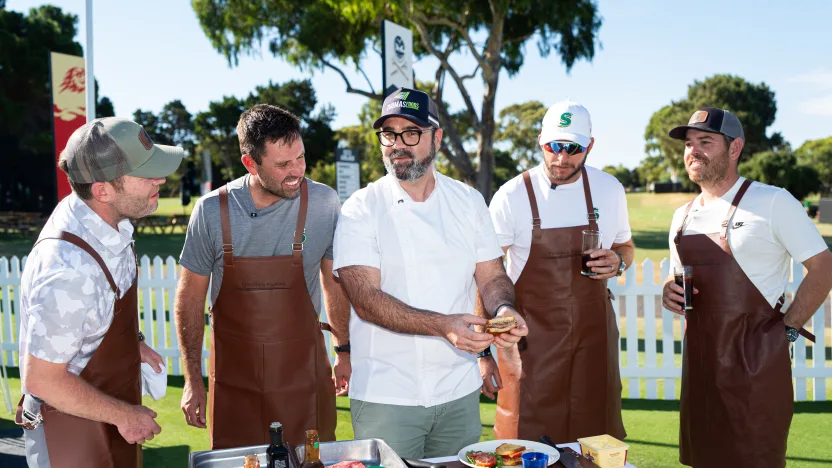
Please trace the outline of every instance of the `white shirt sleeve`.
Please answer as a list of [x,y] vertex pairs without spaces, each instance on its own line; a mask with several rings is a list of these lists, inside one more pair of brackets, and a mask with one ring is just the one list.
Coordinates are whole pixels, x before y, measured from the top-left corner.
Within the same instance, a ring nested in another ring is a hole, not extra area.
[[376,224],[367,208],[365,200],[360,197],[353,196],[345,202],[341,209],[341,213],[338,219],[333,241],[334,259],[333,265],[334,275],[338,275],[337,270],[344,267],[357,265],[362,266],[368,266],[380,269],[380,254],[375,229]]
[[498,241],[491,215],[482,195],[476,190],[472,191],[473,206],[477,213],[475,221],[477,230],[475,239],[477,263],[492,260],[503,256],[502,250]]
[[682,219],[679,210],[677,210],[674,215],[671,224],[668,241],[669,241],[670,263],[670,273],[672,274],[675,268],[677,269],[681,269],[681,261],[674,241]]
[[628,241],[632,238],[632,234],[629,222],[628,209],[626,197],[626,194],[622,186],[618,185],[618,200],[617,204],[618,208],[618,224],[619,228],[613,243],[623,243]]
[[498,190],[492,199],[489,209],[494,228],[500,247],[506,247],[514,245],[516,235],[514,217],[506,190]]
[[25,349],[21,349],[21,353],[27,353],[39,359],[54,363],[68,363],[79,353],[84,340],[88,334],[85,325],[88,316],[96,314],[104,294],[89,275],[73,270],[70,265],[60,264],[49,266],[34,279],[28,294],[28,323],[26,327]]
[[828,248],[814,223],[807,215],[803,206],[786,189],[782,189],[773,197],[769,221],[772,235],[789,253],[795,261],[801,263],[823,251]]

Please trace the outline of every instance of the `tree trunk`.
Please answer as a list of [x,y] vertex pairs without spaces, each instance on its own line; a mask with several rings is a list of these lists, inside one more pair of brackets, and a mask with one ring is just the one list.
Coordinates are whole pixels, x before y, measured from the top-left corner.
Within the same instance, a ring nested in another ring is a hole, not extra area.
[[479,170],[477,176],[477,187],[482,194],[486,202],[489,203],[493,195],[493,179],[495,162],[493,151],[495,127],[495,114],[496,76],[495,73],[494,83],[486,83],[481,115],[481,130],[478,137],[478,148]]

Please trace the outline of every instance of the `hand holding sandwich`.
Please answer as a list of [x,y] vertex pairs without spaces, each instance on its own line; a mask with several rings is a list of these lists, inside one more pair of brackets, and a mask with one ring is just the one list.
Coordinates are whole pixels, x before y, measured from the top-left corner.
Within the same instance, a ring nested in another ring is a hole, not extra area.
[[471,329],[471,325],[485,325],[486,321],[484,318],[468,314],[455,314],[444,316],[441,322],[441,333],[452,345],[461,350],[470,353],[475,354],[479,353],[490,346],[494,341],[494,337],[488,333],[482,333]]
[[520,339],[528,334],[528,328],[522,316],[511,306],[506,305],[500,307],[495,318],[487,321],[486,328],[486,332],[494,335],[494,343],[501,348],[510,348],[520,341]]

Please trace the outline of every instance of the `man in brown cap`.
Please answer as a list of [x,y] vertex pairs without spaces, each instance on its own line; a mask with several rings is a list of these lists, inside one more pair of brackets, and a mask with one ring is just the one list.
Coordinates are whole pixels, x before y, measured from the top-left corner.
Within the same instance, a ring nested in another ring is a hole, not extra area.
[[59,167],[68,177],[73,193],[60,202],[52,213],[29,256],[21,283],[20,351],[23,397],[18,407],[16,422],[24,428],[27,462],[30,467],[77,467],[82,466],[141,467],[141,444],[160,433],[155,412],[141,405],[141,362],[147,363],[160,373],[163,359],[145,344],[139,330],[136,287],[137,269],[130,219],[142,218],[158,207],[159,187],[179,165],[184,155],[182,148],[155,145],[141,126],[130,120],[112,117],[92,121],[74,132],[60,158]]
[[[680,419],[680,462],[697,467],[734,466],[785,467],[786,446],[793,412],[793,396],[789,346],[802,334],[811,338],[802,328],[823,302],[832,287],[832,254],[811,219],[807,217],[800,202],[784,189],[741,178],[737,167],[745,141],[741,121],[728,110],[706,107],[694,112],[688,123],[670,130],[670,137],[685,141],[684,163],[690,179],[702,188],[702,194],[676,211],[669,231],[672,268],[692,267],[692,308],[684,308],[684,289],[668,277],[663,290],[664,307],[687,318],[687,327],[684,341]],[[785,314],[781,311],[792,262],[801,263],[808,271]]]

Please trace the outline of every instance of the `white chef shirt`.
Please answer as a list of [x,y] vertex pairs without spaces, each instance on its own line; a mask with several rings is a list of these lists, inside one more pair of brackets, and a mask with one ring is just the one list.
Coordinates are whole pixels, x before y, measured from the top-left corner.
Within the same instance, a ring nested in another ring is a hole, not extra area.
[[[381,290],[412,307],[444,314],[474,314],[476,287],[474,276],[476,264],[502,257],[487,207],[481,194],[473,188],[433,171],[437,184],[425,202],[414,202],[394,177],[388,175],[353,194],[343,205],[334,237],[334,270],[354,264],[379,268],[381,275]],[[429,407],[453,401],[478,390],[483,384],[474,355],[456,349],[443,337],[419,336],[396,333],[362,320],[351,308],[350,332],[352,376],[350,382],[350,398],[375,403]]]
[[[754,181],[742,198],[731,221],[732,225],[729,230],[728,241],[734,257],[744,272],[772,307],[785,290],[790,274],[790,258],[801,263],[827,249],[827,245],[800,203],[787,190]],[[719,198],[701,206],[701,194],[695,199],[687,220],[684,235],[720,233],[722,224],[734,198],[745,179],[741,177],[730,190]],[[687,204],[676,210],[672,221],[669,238],[671,258],[671,268],[681,265],[674,241],[676,233],[683,219]]]
[[[532,214],[530,202],[522,173],[503,185],[494,196],[489,207],[494,225],[501,247],[508,247],[508,276],[516,283],[529,257],[532,238]],[[541,164],[529,171],[538,207],[542,229],[569,227],[587,225],[588,221],[582,174],[574,183],[559,185],[554,189]],[[602,234],[602,247],[608,249],[615,243],[627,242],[631,237],[625,192],[623,186],[613,175],[586,165],[590,190],[599,228]]]

